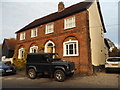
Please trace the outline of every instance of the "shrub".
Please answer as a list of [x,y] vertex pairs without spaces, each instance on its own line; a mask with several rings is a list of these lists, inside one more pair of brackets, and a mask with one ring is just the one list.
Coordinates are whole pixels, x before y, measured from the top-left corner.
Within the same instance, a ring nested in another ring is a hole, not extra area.
[[13,57],[13,63],[16,69],[17,70],[21,70],[19,71],[24,70],[25,70],[26,66],[26,61],[27,55],[28,53],[26,49],[25,48],[24,58],[20,59],[18,59],[17,50],[15,50]]

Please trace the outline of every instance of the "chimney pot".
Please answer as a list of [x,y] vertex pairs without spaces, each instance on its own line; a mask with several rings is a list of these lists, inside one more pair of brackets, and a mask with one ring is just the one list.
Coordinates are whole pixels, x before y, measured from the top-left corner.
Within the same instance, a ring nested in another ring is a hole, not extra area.
[[59,2],[58,7],[58,12],[59,12],[65,9],[64,4],[63,2]]

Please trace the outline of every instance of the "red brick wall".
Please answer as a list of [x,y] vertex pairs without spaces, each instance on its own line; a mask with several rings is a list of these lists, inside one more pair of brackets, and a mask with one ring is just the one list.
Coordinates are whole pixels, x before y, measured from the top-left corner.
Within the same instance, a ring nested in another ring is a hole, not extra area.
[[[45,26],[46,24],[36,27],[38,28],[38,37],[33,38],[29,37],[31,36],[31,31],[29,30],[25,31],[26,33],[26,39],[22,41],[19,40],[20,34],[19,32],[17,35],[17,40],[18,40],[17,44],[17,48],[19,48],[22,44],[25,48],[29,48],[32,43],[36,43],[38,45],[45,45],[45,43],[49,40],[53,41],[54,42],[56,47],[55,48],[55,52],[59,54],[59,55],[63,60],[67,60],[75,62],[76,67],[77,69],[76,73],[80,73],[85,72],[89,73],[93,72],[91,70],[91,64],[90,45],[89,41],[90,42],[89,36],[88,19],[88,11],[84,11],[80,13],[78,13],[70,16],[74,16],[75,15],[76,19],[76,27],[71,29],[64,30],[64,18],[50,23],[54,23],[54,33],[50,34],[45,34]],[[69,38],[73,39],[77,39],[78,40],[79,48],[79,56],[69,57],[63,57],[63,43],[65,40],[69,40]],[[67,37],[69,36],[74,36],[72,37]]]
[[109,52],[109,57],[120,57],[120,52]]

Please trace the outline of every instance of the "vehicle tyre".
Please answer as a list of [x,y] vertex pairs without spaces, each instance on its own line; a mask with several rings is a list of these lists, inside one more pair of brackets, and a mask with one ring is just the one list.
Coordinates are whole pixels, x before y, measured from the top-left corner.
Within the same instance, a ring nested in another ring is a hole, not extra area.
[[108,73],[109,73],[109,69],[105,69],[105,72]]
[[64,81],[66,77],[64,72],[61,70],[57,70],[54,72],[54,76],[55,80],[60,81],[58,82],[63,82]]
[[32,79],[35,79],[37,76],[36,71],[33,69],[29,69],[28,72],[28,77]]

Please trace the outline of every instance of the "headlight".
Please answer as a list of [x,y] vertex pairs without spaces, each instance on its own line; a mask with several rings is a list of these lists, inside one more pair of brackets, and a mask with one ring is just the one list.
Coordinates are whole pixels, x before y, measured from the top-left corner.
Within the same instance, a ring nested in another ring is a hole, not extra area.
[[69,66],[67,66],[67,70],[69,70]]

